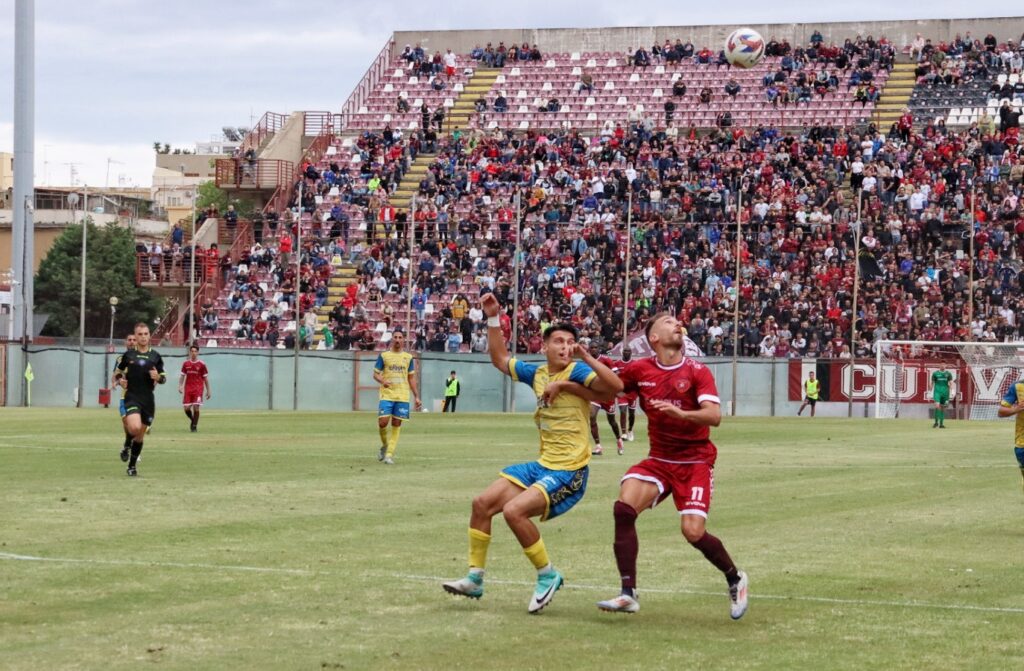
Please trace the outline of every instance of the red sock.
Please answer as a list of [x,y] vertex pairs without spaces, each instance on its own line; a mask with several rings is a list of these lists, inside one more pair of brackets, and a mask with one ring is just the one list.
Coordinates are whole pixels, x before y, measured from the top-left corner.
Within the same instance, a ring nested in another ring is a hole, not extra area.
[[715,566],[726,575],[727,579],[737,576],[737,569],[721,541],[710,533],[706,533],[697,541],[690,544],[697,549]]
[[617,564],[620,574],[623,591],[629,590],[630,595],[636,587],[636,568],[639,545],[635,525],[638,514],[630,505],[617,500],[613,508],[615,524],[615,538],[613,546]]

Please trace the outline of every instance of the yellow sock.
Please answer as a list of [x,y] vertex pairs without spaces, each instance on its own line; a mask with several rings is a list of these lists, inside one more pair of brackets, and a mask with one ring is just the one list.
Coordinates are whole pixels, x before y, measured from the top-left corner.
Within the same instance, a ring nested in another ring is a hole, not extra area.
[[487,553],[491,539],[491,535],[473,528],[469,528],[469,567],[483,569],[485,568]]
[[539,539],[536,543],[524,549],[526,555],[538,570],[542,569],[550,563],[543,539]]
[[399,426],[392,426],[390,438],[387,444],[387,448],[386,457],[393,457],[396,448],[400,433],[401,427]]
[[381,440],[381,445],[385,447],[388,445],[388,428],[386,424],[384,427],[379,427],[379,433]]

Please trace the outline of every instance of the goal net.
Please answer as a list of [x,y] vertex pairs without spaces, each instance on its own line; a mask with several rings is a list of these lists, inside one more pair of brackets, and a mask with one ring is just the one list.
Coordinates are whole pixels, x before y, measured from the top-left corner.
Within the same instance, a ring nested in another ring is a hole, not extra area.
[[932,374],[943,367],[953,374],[947,416],[974,420],[995,419],[1000,402],[1011,386],[1024,378],[1024,342],[1015,343],[901,341],[881,340],[877,343],[876,362],[875,417],[880,418],[896,418],[902,416],[925,417],[932,402]]

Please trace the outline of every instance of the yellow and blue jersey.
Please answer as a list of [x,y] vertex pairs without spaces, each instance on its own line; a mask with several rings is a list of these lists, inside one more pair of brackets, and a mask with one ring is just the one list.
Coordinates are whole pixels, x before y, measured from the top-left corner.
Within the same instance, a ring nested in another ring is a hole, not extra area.
[[[550,405],[538,404],[534,416],[540,435],[540,455],[538,461],[543,467],[555,470],[576,470],[588,465],[590,458],[590,402],[571,393],[560,393]],[[558,373],[550,374],[547,365],[532,364],[512,358],[509,362],[509,373],[513,380],[520,381],[530,386],[539,401],[548,383],[558,381],[573,381],[589,388],[597,375],[586,363],[574,362]]]
[[415,371],[415,364],[411,354],[403,351],[395,352],[388,350],[380,353],[375,364],[374,370],[382,375],[390,386],[380,388],[380,401],[392,401],[409,402],[410,396],[410,389],[408,376]]
[[[1013,407],[1018,403],[1018,399],[1024,397],[1024,380],[1021,380],[1010,386],[1002,400],[1001,404],[1005,407]],[[1015,447],[1024,448],[1024,413],[1019,413],[1016,415],[1015,434]]]

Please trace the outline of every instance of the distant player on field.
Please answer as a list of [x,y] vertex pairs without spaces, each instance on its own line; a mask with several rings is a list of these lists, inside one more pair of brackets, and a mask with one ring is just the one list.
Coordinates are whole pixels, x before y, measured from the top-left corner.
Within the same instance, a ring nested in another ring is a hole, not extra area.
[[[380,386],[378,414],[378,423],[381,445],[377,459],[387,465],[393,465],[395,452],[401,429],[402,422],[410,418],[409,395],[415,399],[415,409],[418,410],[422,407],[415,380],[416,373],[414,360],[411,354],[404,351],[405,332],[396,328],[392,334],[390,349],[380,353],[375,364],[373,378]],[[389,438],[388,429],[389,422],[391,426],[391,433]]]
[[[616,403],[619,413],[619,422],[624,440],[632,442],[635,438],[634,429],[638,399],[636,392],[623,392],[616,399]],[[631,360],[631,349],[625,344],[622,349],[622,359],[612,368],[618,375]],[[619,454],[623,453],[620,446]]]
[[562,574],[552,567],[544,542],[532,518],[537,517],[544,521],[566,513],[584,496],[589,473],[588,404],[592,401],[609,400],[622,389],[622,384],[612,371],[598,361],[576,342],[577,330],[569,324],[555,324],[545,329],[543,351],[547,362],[540,365],[522,362],[508,354],[499,316],[500,307],[494,294],[486,294],[481,304],[487,317],[489,354],[493,365],[504,374],[531,387],[538,400],[534,416],[540,435],[540,454],[536,461],[511,465],[502,470],[499,477],[473,499],[469,533],[469,571],[466,577],[443,584],[444,591],[476,599],[482,596],[487,552],[491,540],[492,518],[500,512],[537,572],[537,584],[528,606],[528,612],[537,613],[547,605],[564,582]]
[[738,619],[746,612],[748,579],[744,572],[739,571],[720,540],[705,531],[713,489],[713,469],[718,450],[709,439],[709,427],[719,425],[721,420],[720,401],[713,376],[705,366],[683,356],[683,327],[670,313],[658,313],[647,322],[646,335],[656,356],[631,363],[620,375],[625,391],[636,391],[649,422],[650,452],[648,458],[630,468],[621,480],[619,498],[614,505],[615,534],[613,546],[623,588],[619,596],[597,603],[600,610],[633,613],[639,610],[636,569],[639,543],[635,525],[638,515],[671,495],[681,518],[683,537],[724,574],[729,588],[731,618]]
[[[117,356],[115,363],[112,380],[112,385],[121,389],[121,399],[119,403],[119,412],[122,422],[125,439],[119,455],[123,463],[129,460],[132,436],[128,429],[127,419],[124,400],[125,392],[120,383],[122,375],[119,371],[124,354]],[[135,350],[135,338],[134,331],[125,338],[126,352]]]
[[[623,444],[620,429],[615,414],[615,399],[607,402],[592,402],[590,409],[590,424],[591,434],[595,445],[592,451],[592,455],[603,455],[603,448],[601,444],[597,416],[603,410],[616,438],[618,454],[623,454]],[[597,360],[617,374],[615,362],[608,355],[600,355]]]
[[1015,431],[1015,454],[1021,471],[1022,479],[1024,479],[1024,414],[1021,414],[1024,409],[1024,378],[1010,386],[1001,402],[998,412],[999,417],[1005,417],[1016,416]]
[[815,372],[811,371],[808,375],[808,379],[804,383],[804,400],[798,411],[798,417],[802,414],[803,409],[809,405],[810,407],[810,415],[813,419],[815,415],[815,407],[819,398],[820,390],[820,382],[816,379]]
[[208,370],[204,362],[198,359],[199,347],[193,344],[189,349],[189,357],[182,365],[178,388],[178,392],[183,395],[183,408],[191,423],[190,428],[191,432],[196,432],[200,415],[200,410],[203,403],[203,392],[205,387],[205,397],[208,401],[211,397],[211,389],[208,374]]
[[155,414],[155,404],[154,391],[156,384],[166,383],[166,376],[162,359],[158,352],[150,348],[150,328],[144,323],[138,323],[135,327],[136,348],[125,352],[120,359],[118,371],[121,375],[119,381],[125,392],[124,400],[127,427],[132,436],[127,472],[129,476],[137,476],[137,462],[142,450],[147,427],[152,424]]
[[932,373],[934,412],[934,417],[933,428],[944,428],[944,420],[945,408],[949,401],[950,397],[950,383],[953,377],[951,372],[947,371],[944,363],[940,363],[940,369]]

